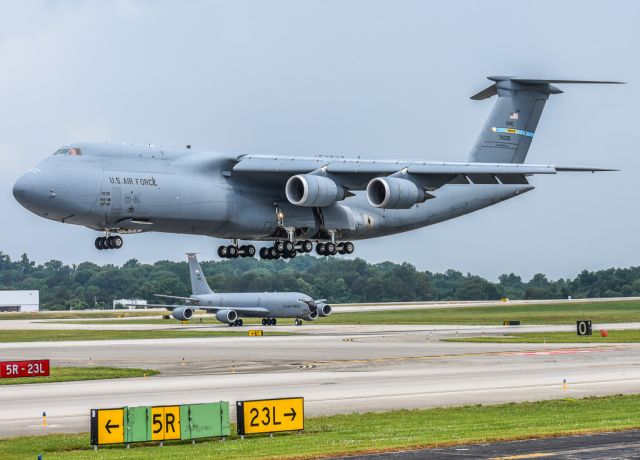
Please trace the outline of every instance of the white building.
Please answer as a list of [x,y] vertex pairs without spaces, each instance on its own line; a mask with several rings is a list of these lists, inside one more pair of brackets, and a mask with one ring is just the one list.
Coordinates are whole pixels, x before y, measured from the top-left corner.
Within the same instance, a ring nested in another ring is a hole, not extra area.
[[123,307],[130,309],[136,309],[138,306],[143,307],[147,305],[147,301],[140,299],[118,299],[113,301],[113,309],[116,309],[120,305]]
[[39,311],[39,290],[13,290],[9,291],[0,291],[0,312],[32,312]]

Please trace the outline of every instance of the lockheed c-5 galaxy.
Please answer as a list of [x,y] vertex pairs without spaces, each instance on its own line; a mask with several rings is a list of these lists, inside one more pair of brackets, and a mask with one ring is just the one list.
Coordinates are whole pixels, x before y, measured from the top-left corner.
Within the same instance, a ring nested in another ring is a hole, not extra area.
[[475,101],[498,95],[497,101],[466,162],[433,162],[396,159],[384,161],[353,158],[276,156],[202,150],[85,143],[66,145],[17,180],[13,192],[16,199],[29,210],[51,220],[85,226],[105,233],[94,241],[97,249],[116,249],[123,245],[121,234],[150,231],[205,235],[232,240],[232,244],[218,247],[218,256],[230,258],[253,256],[257,249],[251,244],[239,245],[239,241],[271,241],[273,246],[260,249],[262,259],[287,258],[316,249],[319,255],[351,254],[354,250],[353,241],[400,233],[448,220],[492,205],[532,190],[528,176],[566,171],[607,171],[611,169],[588,166],[533,165],[524,163],[548,95],[562,93],[553,83],[619,83],[569,80],[547,80],[494,76],[492,85],[472,97]]
[[293,318],[296,325],[302,325],[302,320],[313,321],[320,317],[325,317],[331,314],[332,308],[324,300],[315,300],[305,294],[296,292],[235,293],[215,293],[210,289],[195,253],[187,253],[190,272],[192,295],[188,297],[158,294],[155,296],[183,301],[189,304],[184,306],[166,305],[146,305],[152,307],[168,308],[176,320],[187,321],[191,319],[195,310],[204,310],[215,315],[217,320],[232,326],[243,326],[242,317],[253,317],[262,318],[262,326],[277,325],[277,318]]

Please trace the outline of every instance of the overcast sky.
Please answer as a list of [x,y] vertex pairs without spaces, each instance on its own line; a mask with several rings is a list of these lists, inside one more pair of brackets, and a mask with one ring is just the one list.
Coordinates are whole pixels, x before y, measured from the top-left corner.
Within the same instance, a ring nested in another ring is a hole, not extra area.
[[562,86],[565,94],[550,97],[526,161],[547,164],[592,164],[621,168],[621,173],[571,174],[533,178],[534,192],[464,217],[401,235],[357,243],[356,254],[370,261],[407,261],[424,270],[441,271],[451,268],[495,279],[500,273],[515,272],[526,278],[543,271],[554,278],[572,276],[580,271],[639,264],[640,197],[639,182],[640,63],[638,59],[640,2],[537,1],[532,8],[521,2],[487,1],[199,1],[0,1],[0,202],[3,224],[0,228],[0,250],[15,258],[26,252],[39,263],[54,258],[71,264],[85,261],[120,264],[132,257],[148,263],[161,259],[182,260],[186,251],[200,251],[202,259],[213,259],[219,241],[205,237],[157,234],[128,235],[120,251],[96,251],[93,246],[95,231],[42,219],[22,208],[10,193],[16,178],[68,141],[105,141],[235,150],[249,153],[314,155],[319,153],[368,156],[374,158],[421,158],[431,160],[464,160],[495,100],[471,101],[469,97],[489,84],[486,75],[506,74],[552,78],[625,80],[625,86]]

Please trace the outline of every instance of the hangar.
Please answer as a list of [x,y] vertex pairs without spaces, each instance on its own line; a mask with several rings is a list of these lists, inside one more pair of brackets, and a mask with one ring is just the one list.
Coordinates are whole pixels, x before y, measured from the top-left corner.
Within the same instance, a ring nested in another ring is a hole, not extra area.
[[0,312],[32,312],[39,311],[39,290],[2,290],[0,293]]

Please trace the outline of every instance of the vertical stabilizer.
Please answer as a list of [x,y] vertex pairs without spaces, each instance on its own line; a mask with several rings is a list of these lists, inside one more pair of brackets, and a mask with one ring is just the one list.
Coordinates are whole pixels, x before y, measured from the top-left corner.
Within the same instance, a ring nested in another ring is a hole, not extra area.
[[550,80],[532,79],[503,76],[493,76],[487,78],[495,83],[470,98],[474,100],[482,100],[497,95],[498,99],[470,154],[469,161],[473,162],[496,163],[524,163],[544,107],[549,95],[563,93],[560,89],[556,87],[551,83],[622,83],[609,81]]
[[200,265],[198,261],[195,253],[187,253],[189,266],[192,291],[192,295],[212,294],[213,292],[210,288],[203,273]]

